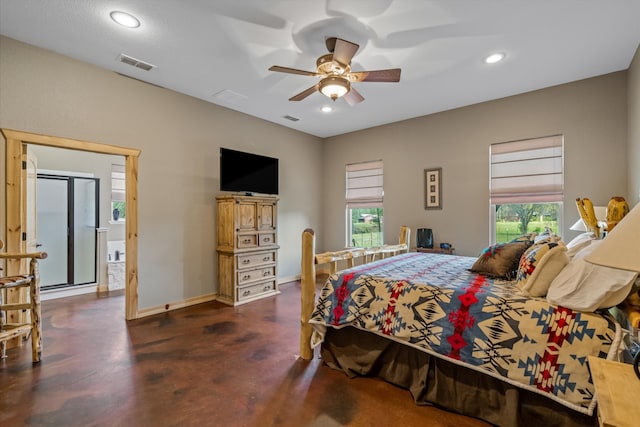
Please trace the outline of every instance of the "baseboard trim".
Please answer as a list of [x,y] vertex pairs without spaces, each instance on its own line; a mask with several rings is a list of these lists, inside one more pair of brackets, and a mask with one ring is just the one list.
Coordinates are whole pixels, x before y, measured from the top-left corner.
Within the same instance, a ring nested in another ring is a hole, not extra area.
[[51,300],[61,298],[92,293],[96,293],[99,285],[95,284],[79,285],[71,286],[55,289],[45,290],[41,290],[40,297],[41,301]]
[[[136,319],[150,316],[194,305],[217,300],[218,293],[214,293],[191,298],[182,301],[174,302],[161,306],[151,307],[140,310],[137,312]],[[300,280],[299,274],[294,276],[282,277],[278,278],[278,285],[294,282]]]
[[147,308],[138,311],[135,319],[146,317],[179,309],[202,303],[213,301],[217,299],[217,293],[214,293],[186,299],[181,301],[169,303],[165,304],[165,305]]
[[301,277],[300,275],[295,275],[297,276],[279,277],[278,280],[278,285],[296,281],[299,281]]

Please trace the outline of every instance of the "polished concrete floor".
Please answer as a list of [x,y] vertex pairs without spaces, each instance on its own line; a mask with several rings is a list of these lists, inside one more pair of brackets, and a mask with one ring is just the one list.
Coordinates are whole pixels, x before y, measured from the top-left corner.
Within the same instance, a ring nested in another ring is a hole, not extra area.
[[350,379],[342,373],[329,368],[316,357],[311,363],[298,359],[300,283],[281,285],[282,294],[234,308],[215,302],[195,306],[129,322],[124,321],[124,297],[120,295],[104,297],[85,295],[43,302],[44,345],[43,362],[32,367],[29,344],[9,350],[8,357],[0,362],[0,426],[313,426],[487,426],[482,422],[431,407],[415,405],[409,392],[374,378]]

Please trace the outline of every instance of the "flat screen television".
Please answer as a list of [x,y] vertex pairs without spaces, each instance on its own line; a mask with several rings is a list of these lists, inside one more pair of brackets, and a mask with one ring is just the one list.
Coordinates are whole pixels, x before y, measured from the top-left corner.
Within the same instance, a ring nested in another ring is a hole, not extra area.
[[274,195],[278,194],[278,159],[274,158],[220,147],[220,190],[234,192],[271,194]]

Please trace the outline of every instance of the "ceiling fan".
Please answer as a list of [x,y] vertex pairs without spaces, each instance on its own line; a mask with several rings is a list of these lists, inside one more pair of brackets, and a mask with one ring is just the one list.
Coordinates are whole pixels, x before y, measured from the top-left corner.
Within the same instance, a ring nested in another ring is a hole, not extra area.
[[317,77],[321,77],[319,81],[313,86],[290,98],[289,101],[301,101],[316,91],[320,92],[333,100],[343,97],[349,105],[354,105],[363,101],[364,97],[351,86],[352,83],[365,82],[396,82],[400,80],[401,68],[370,71],[351,71],[351,60],[359,48],[359,45],[336,37],[330,37],[325,40],[327,48],[330,53],[319,57],[316,62],[316,71],[308,71],[278,66],[273,66],[268,69],[271,71]]

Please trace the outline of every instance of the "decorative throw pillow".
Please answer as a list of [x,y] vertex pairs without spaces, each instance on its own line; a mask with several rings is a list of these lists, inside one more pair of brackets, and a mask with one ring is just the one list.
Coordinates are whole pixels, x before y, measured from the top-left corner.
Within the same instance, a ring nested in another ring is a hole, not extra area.
[[635,272],[616,269],[593,264],[583,259],[603,241],[596,240],[579,252],[552,282],[547,294],[547,301],[553,304],[563,306],[573,310],[590,312],[614,306],[622,302],[628,296],[637,276]]
[[542,233],[535,236],[534,240],[534,244],[541,244],[551,242],[557,242],[561,240],[560,236],[556,235],[549,231],[546,231]]
[[525,234],[524,234],[511,240],[510,243],[519,242],[523,242],[528,243],[529,246],[534,243],[537,233],[533,232]]
[[482,251],[470,270],[473,272],[484,274],[490,276],[509,280],[513,280],[517,271],[520,258],[528,246],[526,242],[518,241],[517,242],[501,243],[490,246],[486,248]]
[[566,246],[561,242],[549,242],[547,243],[535,244],[526,251],[521,257],[516,278],[516,285],[520,291],[526,295],[537,297],[542,297],[546,295],[550,285],[553,280],[558,274],[570,261],[566,253],[567,251]]

